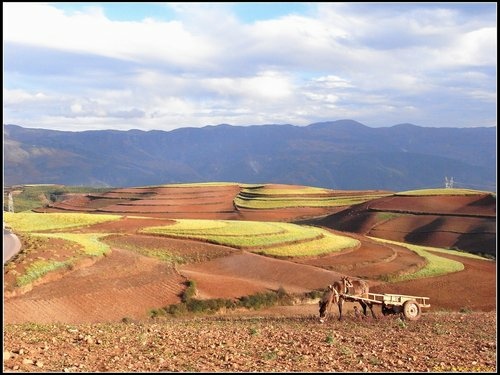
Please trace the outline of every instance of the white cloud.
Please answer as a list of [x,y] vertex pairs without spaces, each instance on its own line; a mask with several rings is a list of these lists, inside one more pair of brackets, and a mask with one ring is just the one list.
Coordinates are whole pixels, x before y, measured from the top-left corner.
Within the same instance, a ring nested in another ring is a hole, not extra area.
[[[486,110],[490,119],[496,116],[493,108],[480,105],[496,103],[496,53],[496,19],[482,13],[471,15],[445,4],[429,9],[425,4],[403,5],[328,3],[310,4],[310,13],[289,15],[250,23],[241,23],[224,3],[192,4],[169,4],[179,16],[174,20],[111,21],[99,7],[89,7],[80,12],[66,13],[47,3],[4,3],[4,42],[9,43],[9,55],[5,57],[4,106],[7,120],[57,126],[70,119],[75,126],[111,126],[147,128],[173,128],[185,125],[196,126],[221,122],[247,124],[279,122],[305,124],[316,121],[349,117],[367,123],[411,122],[421,119],[455,117],[464,123]],[[457,114],[455,108],[464,100],[477,102],[469,114]],[[438,113],[431,116],[429,103],[435,100],[442,103]],[[43,64],[25,64],[43,54]]]
[[493,66],[497,64],[497,30],[493,27],[485,27],[465,33],[459,36],[455,42],[440,54],[441,60],[443,63],[451,65],[480,66],[486,65]]
[[112,21],[106,18],[103,12],[95,7],[87,8],[88,12],[79,12],[69,15],[49,5],[41,3],[6,3],[4,7],[4,41],[23,43],[58,49],[95,54],[110,57],[136,61],[151,59],[181,65],[195,65],[209,57],[213,50],[202,35],[193,35],[185,29],[179,21],[159,22],[148,19],[141,22],[134,22]]
[[224,97],[231,96],[235,96],[239,99],[246,100],[279,100],[284,99],[290,96],[293,90],[293,85],[289,78],[277,72],[268,71],[264,71],[252,77],[232,78],[211,78],[205,79],[200,82],[201,86],[206,88]]
[[319,77],[312,80],[315,82],[321,84],[326,88],[332,89],[337,88],[349,88],[354,87],[353,85],[349,83],[349,81],[340,77],[333,75],[328,75],[326,76]]
[[28,102],[41,101],[45,101],[49,99],[47,95],[41,92],[31,93],[21,89],[9,89],[3,88],[3,99],[4,105],[15,104],[20,104]]

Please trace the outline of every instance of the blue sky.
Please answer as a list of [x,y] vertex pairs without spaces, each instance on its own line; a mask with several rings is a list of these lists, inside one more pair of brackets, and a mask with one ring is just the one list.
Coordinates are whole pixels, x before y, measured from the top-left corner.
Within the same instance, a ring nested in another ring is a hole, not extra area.
[[423,126],[446,127],[496,126],[497,28],[496,3],[236,3],[17,3],[3,2],[4,30],[4,122],[30,127],[64,130],[116,129],[169,130],[185,126],[198,127],[223,123],[238,125],[265,124],[284,124],[307,125],[314,122],[344,119],[353,119],[373,127],[412,123]]

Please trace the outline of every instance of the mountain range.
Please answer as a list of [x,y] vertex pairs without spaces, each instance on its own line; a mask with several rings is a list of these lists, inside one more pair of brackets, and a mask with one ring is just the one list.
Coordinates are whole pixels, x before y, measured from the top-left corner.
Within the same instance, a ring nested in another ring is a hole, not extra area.
[[126,131],[104,130],[74,132],[27,128],[16,125],[4,125],[4,185],[46,183],[70,185],[124,187],[190,182],[224,181],[248,183],[275,183],[309,185],[334,189],[377,189],[397,191],[444,186],[445,177],[453,178],[457,187],[496,191],[496,127],[457,128],[423,127],[410,124],[402,124],[380,128],[372,128],[352,120],[340,120],[330,122],[314,123],[307,126],[274,125],[233,126],[224,124],[199,128],[181,128],[170,131],[153,130],[149,131],[133,130]]

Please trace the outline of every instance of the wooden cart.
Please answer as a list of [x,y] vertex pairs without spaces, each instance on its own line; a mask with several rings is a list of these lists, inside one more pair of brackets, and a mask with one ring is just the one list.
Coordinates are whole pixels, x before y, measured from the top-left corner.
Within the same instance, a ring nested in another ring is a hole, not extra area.
[[361,296],[356,296],[348,294],[340,294],[345,300],[354,302],[359,301],[364,301],[365,303],[380,304],[383,315],[402,313],[407,320],[415,320],[420,319],[422,308],[430,308],[429,297],[424,297],[405,295],[368,293]]

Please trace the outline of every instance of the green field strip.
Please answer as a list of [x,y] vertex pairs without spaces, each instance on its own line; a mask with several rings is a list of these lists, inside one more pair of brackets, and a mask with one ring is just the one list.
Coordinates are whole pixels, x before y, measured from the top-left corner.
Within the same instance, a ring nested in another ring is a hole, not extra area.
[[240,193],[247,194],[250,196],[257,195],[264,195],[269,196],[284,195],[288,196],[293,195],[309,195],[326,194],[331,196],[334,192],[332,190],[313,187],[295,188],[286,189],[272,188],[261,187],[253,189],[243,188]]
[[490,259],[475,254],[454,250],[442,248],[428,246],[411,244],[389,240],[373,237],[368,237],[381,242],[385,242],[390,243],[396,245],[403,246],[413,251],[417,251],[419,250],[424,251],[428,251],[445,254],[463,257],[481,260],[488,260]]
[[319,239],[305,243],[288,244],[281,246],[277,246],[257,251],[257,253],[274,256],[289,257],[300,257],[324,255],[341,251],[348,248],[352,248],[360,245],[359,241],[350,237],[335,235],[325,231],[325,235]]
[[166,226],[149,227],[141,230],[141,232],[157,231],[164,232],[169,232],[169,226],[175,227],[175,232],[185,232],[205,230],[210,230],[218,228],[223,228],[227,226],[228,222],[221,220],[214,220],[192,219],[176,219],[174,224]]
[[66,261],[44,260],[37,260],[28,266],[25,271],[23,275],[16,277],[16,285],[20,287],[30,284],[38,279],[51,272],[62,268],[66,268],[70,267],[73,262],[70,258]]
[[178,219],[175,224],[167,226],[157,227],[152,227],[144,228],[141,232],[147,233],[166,234],[179,234],[203,236],[215,236],[242,237],[258,235],[276,235],[290,232],[290,229],[282,223],[256,222],[252,221],[210,220],[198,220]]
[[120,215],[98,214],[72,213],[42,213],[26,212],[16,213],[4,212],[4,220],[14,231],[25,232],[29,232],[75,228],[88,226],[109,221],[119,220],[122,216]]
[[440,188],[438,189],[428,189],[412,190],[395,193],[394,195],[399,196],[429,196],[446,195],[451,196],[455,195],[459,196],[466,195],[473,195],[492,194],[492,192],[475,190],[471,189],[466,189],[444,188]]
[[[197,240],[243,249],[259,249],[273,255],[302,256],[323,254],[341,250],[346,247],[356,246],[359,242],[349,237],[334,235],[329,232],[319,228],[286,223],[242,221],[183,220],[179,220],[178,224],[165,227],[151,227],[142,229],[140,233],[156,234],[174,237]],[[206,228],[214,222],[227,224],[217,228]]]
[[31,235],[35,236],[53,238],[61,239],[72,242],[76,243],[82,247],[82,251],[85,255],[90,256],[100,256],[106,254],[111,249],[108,245],[100,241],[100,239],[111,234],[109,233],[87,233],[83,234],[77,233],[34,233]]
[[[98,192],[100,193],[111,190],[108,188],[95,188],[79,186],[66,186],[58,184],[25,184],[14,190],[17,192],[14,196],[14,206],[15,212],[20,212],[29,211],[34,209],[43,207],[48,200],[53,202],[58,197],[65,194],[78,193],[94,193]],[[8,210],[5,188],[4,190],[4,210]]]
[[57,259],[37,259],[28,266],[22,275],[16,277],[16,286],[24,286],[33,282],[51,272],[64,268],[70,269],[79,259],[86,257],[96,257],[104,255],[110,251],[110,246],[101,242],[101,238],[108,236],[110,233],[88,233],[84,234],[66,233],[30,233],[29,236],[34,237],[60,239],[78,245],[79,249],[75,249],[75,253],[64,260]]
[[312,234],[298,238],[290,236],[291,235],[287,233],[283,235],[273,235],[261,236],[257,235],[253,236],[248,235],[246,236],[207,236],[187,234],[167,234],[168,237],[180,238],[194,240],[205,241],[210,243],[232,247],[239,249],[250,250],[259,249],[292,244],[299,242],[310,242],[318,239],[322,237],[321,234]]
[[365,202],[373,199],[380,198],[379,196],[373,197],[369,197],[365,196],[361,197],[350,197],[328,198],[290,198],[285,199],[273,198],[261,198],[247,199],[237,196],[234,200],[235,205],[240,208],[257,209],[287,208],[302,207],[329,207],[348,206]]
[[382,239],[374,237],[368,237],[376,241],[397,245],[413,251],[426,259],[427,263],[423,268],[413,273],[391,277],[389,281],[392,282],[397,282],[421,278],[425,278],[444,275],[450,273],[460,271],[464,269],[464,265],[460,262],[440,256],[434,253],[440,253],[478,259],[485,260],[487,259],[474,254],[433,247],[409,244],[400,242]]
[[310,201],[318,201],[341,200],[367,200],[385,197],[389,194],[357,195],[340,195],[334,196],[330,195],[324,196],[295,195],[285,196],[275,196],[271,195],[267,196],[266,195],[250,196],[243,194],[238,194],[237,198],[244,200],[271,201],[291,201],[295,200]]

